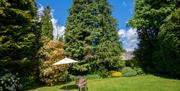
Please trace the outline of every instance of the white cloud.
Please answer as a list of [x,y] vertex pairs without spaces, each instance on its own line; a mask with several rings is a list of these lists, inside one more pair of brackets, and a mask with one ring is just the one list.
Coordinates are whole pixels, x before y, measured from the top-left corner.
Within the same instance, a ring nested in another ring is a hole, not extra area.
[[127,51],[134,51],[134,47],[135,49],[137,47],[138,39],[137,41],[138,36],[136,30],[136,29],[131,28],[128,30],[120,29],[118,33],[120,37],[121,42],[122,41],[124,49]]
[[52,10],[51,13],[52,19],[51,19],[53,26],[53,30],[54,28],[53,33],[54,39],[58,39],[59,37],[63,36],[65,31],[65,27],[63,26],[59,26],[58,24],[58,20],[56,19],[55,18],[53,15],[54,10]]
[[64,36],[65,31],[65,27],[63,26],[56,26],[56,29],[54,31],[54,39],[58,39],[60,37]]
[[44,7],[40,4],[38,4],[38,8],[39,7],[37,11],[38,11],[37,15],[38,13],[38,21],[41,21],[41,16],[43,15]]
[[[56,19],[55,18],[53,14],[54,10],[52,8],[51,13],[52,19],[51,19],[53,27],[53,33],[54,39],[58,39],[60,37],[64,35],[65,27],[63,26],[59,26],[58,24],[58,20]],[[43,14],[44,8],[41,4],[37,4],[39,5],[38,12],[39,21],[41,21],[41,17]]]

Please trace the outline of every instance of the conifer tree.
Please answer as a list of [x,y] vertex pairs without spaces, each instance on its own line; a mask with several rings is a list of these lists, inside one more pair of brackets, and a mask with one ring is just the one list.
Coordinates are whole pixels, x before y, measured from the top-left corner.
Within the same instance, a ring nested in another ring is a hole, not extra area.
[[42,33],[41,31],[42,37],[46,37],[50,39],[51,41],[53,38],[53,27],[51,19],[52,18],[51,13],[51,11],[50,6],[47,6],[44,10],[43,12],[42,21],[41,20],[42,24],[41,29]]
[[0,0],[0,64],[1,68],[5,68],[11,71],[16,73],[17,72],[24,75],[30,74],[33,69],[34,71],[34,68],[30,68],[30,66],[32,67],[36,64],[34,64],[36,61],[36,53],[38,49],[39,46],[38,45],[39,34],[38,25],[36,17],[36,11],[37,9],[34,0]]
[[[161,39],[167,37],[166,34],[162,35],[163,33],[161,32],[165,32],[169,33],[168,31],[176,31],[178,33],[175,28],[174,30],[172,27],[170,30],[164,31],[167,29],[164,27],[170,28],[168,24],[166,24],[167,20],[169,21],[172,19],[167,19],[169,15],[179,7],[179,3],[180,3],[178,0],[155,0],[135,0],[135,12],[134,17],[130,20],[129,24],[133,27],[137,28],[138,35],[139,39],[139,46],[135,53],[136,54],[136,58],[139,62],[146,72],[159,73],[167,74],[171,73],[168,67],[172,67],[168,64],[170,63],[174,63],[172,61],[168,59],[170,61],[161,61],[164,60],[166,58],[170,51],[168,52],[160,50],[162,48],[162,43],[165,48],[165,45],[169,45],[170,42],[165,42],[168,44],[163,44],[164,43],[164,39]],[[171,25],[172,23],[171,27],[174,26],[175,26],[176,23],[172,22]],[[171,69],[172,73],[177,69],[173,69],[174,70],[173,72]],[[164,25],[168,25],[168,27],[166,26]],[[172,57],[173,60],[173,56],[170,57],[171,58]],[[175,48],[174,52],[176,50]],[[166,56],[164,54],[165,52]],[[177,55],[176,58],[178,57]]]
[[117,28],[115,19],[111,16],[111,8],[109,4],[108,5],[107,0],[73,0],[73,4],[69,12],[70,12],[67,22],[66,26],[65,37],[65,51],[67,56],[79,61],[78,65],[75,65],[71,68],[75,68],[73,70],[77,72],[77,71],[81,73],[86,72],[96,71],[100,69],[101,68],[110,69],[114,67],[117,62],[123,62],[121,61],[120,60],[120,54],[122,51],[121,45],[118,38],[117,32]]
[[[119,68],[124,66],[124,62],[121,60],[120,56],[123,50],[122,51],[121,43],[119,41],[117,25],[116,21],[111,15],[112,13],[110,5],[107,2],[107,0],[101,0],[97,2],[99,4],[97,10],[98,11],[97,16],[98,21],[96,23],[98,22],[97,27],[100,28],[101,31],[99,33],[101,35],[98,35],[96,41],[97,39],[95,50],[95,54],[96,60],[94,61],[98,63],[95,63],[95,67],[94,68],[102,69],[113,70],[117,70]],[[96,31],[98,32],[98,30]]]
[[[165,21],[166,21],[160,28],[161,31],[159,32],[158,37],[159,50],[158,50],[153,54],[157,54],[154,56],[154,60],[156,61],[157,70],[164,73],[169,74],[172,76],[180,78],[180,71],[179,73],[180,68],[179,64],[180,60],[180,28],[180,8],[178,8],[178,9],[174,11],[167,17]],[[160,69],[157,69],[158,68]]]

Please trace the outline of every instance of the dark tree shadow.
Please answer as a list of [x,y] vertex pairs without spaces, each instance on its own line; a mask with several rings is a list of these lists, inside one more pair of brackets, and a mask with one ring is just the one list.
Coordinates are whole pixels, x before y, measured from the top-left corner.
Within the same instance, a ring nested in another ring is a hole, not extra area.
[[180,80],[180,78],[176,76],[163,74],[159,74],[153,73],[152,75],[164,78],[176,80]]
[[166,73],[162,73],[161,71],[161,73],[155,72],[149,72],[145,71],[145,74],[149,75],[147,74],[152,75],[159,77],[169,79],[180,80],[180,77],[176,75],[171,75]]
[[69,90],[78,89],[76,85],[65,85],[65,86],[64,86],[59,89],[66,89],[66,87],[67,86],[67,90]]

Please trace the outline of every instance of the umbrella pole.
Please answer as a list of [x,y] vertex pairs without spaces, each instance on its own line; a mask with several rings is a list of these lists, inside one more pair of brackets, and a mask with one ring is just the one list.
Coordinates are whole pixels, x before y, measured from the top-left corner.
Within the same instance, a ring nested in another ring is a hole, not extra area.
[[65,81],[66,87],[65,86],[65,91],[68,91],[67,87],[67,83],[68,73],[68,69],[69,65],[67,65],[68,67],[67,68],[67,72]]
[[[66,58],[65,56],[65,58],[53,64],[54,65],[56,65],[67,64],[79,62],[74,60],[73,60],[69,58]],[[67,89],[67,84],[66,86],[68,75],[68,70],[69,68],[67,66],[67,73],[65,81],[66,88],[65,86],[65,91],[69,91]]]

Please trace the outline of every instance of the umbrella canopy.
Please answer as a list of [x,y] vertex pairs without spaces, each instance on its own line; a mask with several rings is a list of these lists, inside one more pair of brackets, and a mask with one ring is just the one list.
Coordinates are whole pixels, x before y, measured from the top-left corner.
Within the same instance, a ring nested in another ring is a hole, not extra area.
[[56,65],[67,64],[79,62],[69,58],[63,58],[65,59],[60,60],[52,65]]

